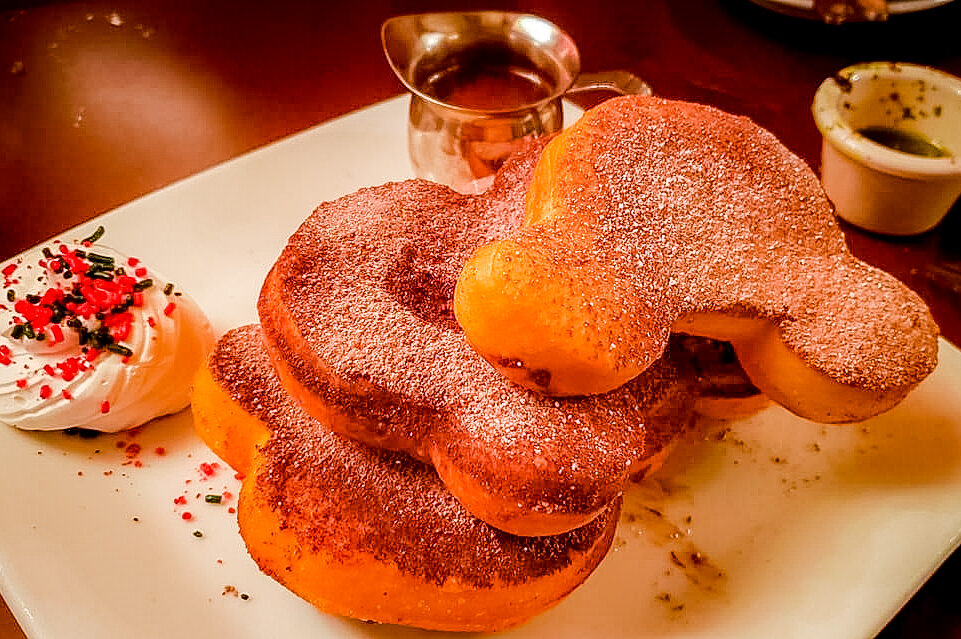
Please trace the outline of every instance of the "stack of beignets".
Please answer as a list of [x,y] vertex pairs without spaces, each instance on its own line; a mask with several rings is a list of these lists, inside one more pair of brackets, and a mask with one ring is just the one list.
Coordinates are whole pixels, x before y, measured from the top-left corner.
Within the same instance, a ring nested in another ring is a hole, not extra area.
[[[680,347],[641,379],[608,396],[554,400],[512,385],[468,347],[452,315],[452,296],[461,261],[472,249],[519,224],[525,190],[543,142],[508,162],[491,191],[483,197],[466,197],[425,181],[413,181],[370,189],[321,205],[299,230],[265,282],[260,306],[264,326],[239,327],[223,336],[195,384],[193,407],[197,432],[215,453],[244,474],[238,520],[248,550],[263,571],[324,611],[367,620],[447,630],[495,630],[514,625],[553,605],[587,578],[610,547],[619,511],[621,485],[654,469],[693,416],[690,398],[702,386],[709,402],[719,379],[729,380],[725,366],[698,371],[687,348]],[[534,530],[544,522],[558,534],[518,537],[481,520],[440,479],[463,476],[460,494],[497,520]],[[315,353],[292,356],[288,340],[302,330],[318,330],[318,350],[332,359],[319,369]],[[414,458],[433,459],[410,444],[432,430],[444,434],[440,472]],[[272,300],[277,280],[291,281],[304,306]],[[490,452],[467,436],[488,430]],[[292,253],[311,251],[300,259],[315,271],[289,265]],[[540,442],[552,429],[557,441]]]
[[[810,184],[810,170],[754,124],[713,110],[648,98],[608,101],[552,143],[535,142],[505,164],[488,193],[468,197],[420,179],[365,189],[319,206],[293,236],[266,278],[258,304],[261,324],[228,332],[197,381],[194,404],[198,434],[226,461],[245,474],[238,519],[249,551],[263,570],[324,611],[365,619],[447,630],[492,630],[514,625],[555,603],[587,577],[609,548],[625,484],[655,469],[697,413],[722,416],[758,408],[760,395],[738,364],[729,345],[697,337],[669,336],[672,326],[731,341],[775,400],[795,410],[815,405],[812,416],[853,419],[888,406],[919,382],[934,365],[936,331],[924,305],[894,281],[854,260],[844,250],[823,194]],[[866,320],[847,306],[805,287],[841,279],[883,315],[871,321],[871,336],[883,335],[904,351],[867,366],[882,349],[846,345],[823,333],[827,325],[850,337]],[[702,221],[720,244],[703,262],[683,250],[704,250],[693,224],[652,219],[652,209]],[[814,377],[848,390],[838,398],[822,397],[823,386],[784,392],[785,385]],[[697,129],[704,128],[713,170],[681,170],[703,143]],[[781,354],[771,339],[793,354],[774,369],[795,377],[772,382],[764,357]],[[784,264],[793,259],[817,270],[816,276],[786,278]],[[659,184],[645,161],[674,162]],[[785,224],[816,234],[824,244],[784,231]],[[724,224],[709,220],[716,205],[724,207]],[[704,189],[691,185],[708,178],[724,182]],[[852,395],[861,402],[852,413],[843,405]]]

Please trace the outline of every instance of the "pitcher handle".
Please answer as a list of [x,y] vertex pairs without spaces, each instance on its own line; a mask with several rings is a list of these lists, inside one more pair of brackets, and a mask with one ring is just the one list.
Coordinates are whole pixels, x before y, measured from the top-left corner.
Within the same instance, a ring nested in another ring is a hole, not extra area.
[[583,73],[579,75],[573,84],[568,90],[566,94],[572,94],[596,90],[610,91],[622,95],[652,95],[652,89],[647,83],[634,74],[624,70],[615,70],[591,73]]

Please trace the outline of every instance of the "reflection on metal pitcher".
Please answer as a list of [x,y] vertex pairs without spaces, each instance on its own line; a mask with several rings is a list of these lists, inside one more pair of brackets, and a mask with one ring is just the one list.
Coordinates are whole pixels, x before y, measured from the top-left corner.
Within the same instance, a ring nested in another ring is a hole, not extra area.
[[626,70],[580,75],[580,55],[572,39],[554,24],[535,16],[508,12],[487,11],[460,13],[435,13],[390,18],[381,28],[385,54],[393,70],[411,93],[408,135],[410,158],[416,175],[444,184],[464,193],[477,193],[486,189],[500,165],[526,138],[555,133],[563,127],[561,97],[572,92],[600,89],[622,94],[650,94],[650,86]]

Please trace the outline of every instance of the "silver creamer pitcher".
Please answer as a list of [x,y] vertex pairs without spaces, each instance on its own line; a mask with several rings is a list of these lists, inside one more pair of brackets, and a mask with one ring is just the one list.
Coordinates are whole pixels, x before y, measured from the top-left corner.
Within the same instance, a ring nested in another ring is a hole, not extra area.
[[410,158],[416,175],[451,187],[463,193],[479,193],[488,187],[500,165],[526,138],[555,133],[563,127],[561,97],[574,92],[602,89],[621,94],[651,94],[650,86],[626,70],[580,74],[580,55],[572,38],[553,23],[536,16],[510,12],[480,11],[420,14],[392,18],[382,25],[381,35],[385,54],[394,72],[411,93],[408,134]]

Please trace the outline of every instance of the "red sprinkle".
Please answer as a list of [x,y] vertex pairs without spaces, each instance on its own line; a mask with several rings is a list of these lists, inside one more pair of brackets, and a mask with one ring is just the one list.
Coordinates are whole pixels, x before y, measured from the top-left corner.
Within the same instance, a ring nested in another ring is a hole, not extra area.
[[28,382],[27,379],[23,378],[16,381],[16,385],[21,389],[26,388]]
[[171,316],[176,307],[175,303],[172,302],[167,304],[163,311],[166,316]]
[[52,388],[48,385],[42,385],[40,389],[40,395],[41,399],[46,399],[50,398],[52,394]]
[[238,473],[235,473],[234,478],[238,480],[243,480],[245,477],[244,473],[240,472],[236,472]]
[[189,511],[185,511],[181,516],[183,520],[191,520],[193,516],[192,515]]
[[214,467],[210,464],[205,462],[200,464],[200,469],[203,474],[207,476],[212,476],[214,473]]
[[174,503],[178,505],[184,505],[188,502],[187,501],[185,497],[181,495],[174,499]]
[[70,357],[57,364],[57,368],[59,369],[64,380],[70,382],[81,371],[81,361],[75,357]]
[[110,410],[110,402],[106,400],[105,400],[101,403],[100,407],[100,411],[103,415],[104,414],[108,413]]
[[10,349],[5,345],[0,345],[0,364],[6,365],[10,365],[12,362]]
[[58,288],[49,288],[43,295],[40,301],[40,305],[49,305],[63,300],[64,296],[63,290]]
[[160,456],[165,455],[166,452],[164,447],[159,446],[155,448],[155,453]]
[[156,322],[154,318],[152,316],[148,316],[147,319],[148,325],[152,328],[156,326]]
[[[57,273],[69,268],[75,278],[66,287],[62,282],[42,290],[35,303],[21,298],[13,304],[16,314],[13,318],[13,324],[29,324],[36,333],[38,341],[45,338],[51,346],[64,342],[67,329],[63,321],[70,318],[89,320],[95,317],[99,322],[98,330],[106,329],[112,342],[119,343],[129,339],[133,326],[133,314],[127,310],[131,307],[142,307],[144,296],[142,291],[136,290],[138,279],[129,275],[112,273],[104,279],[88,276],[87,272],[91,265],[82,251],[75,250],[62,242],[56,240],[53,245],[59,253],[58,257],[38,260],[40,267]],[[89,348],[80,357],[68,358],[54,367],[49,365],[42,368],[49,376],[59,376],[68,381],[89,368],[86,364],[98,358],[101,353],[99,349]],[[139,277],[147,277],[149,270],[140,265],[140,259],[131,257],[126,261]],[[0,270],[7,280],[20,266],[16,263],[9,263]],[[0,352],[0,364],[12,363],[9,353]],[[110,411],[110,402],[102,402],[101,413]],[[62,312],[59,320],[54,321],[54,312],[58,307]],[[83,246],[91,246],[90,242],[84,241]]]
[[228,512],[232,514],[236,512],[236,509],[233,507],[229,507],[228,510]]
[[62,395],[65,400],[71,400],[74,398],[73,397],[69,390],[65,389],[62,391]]

